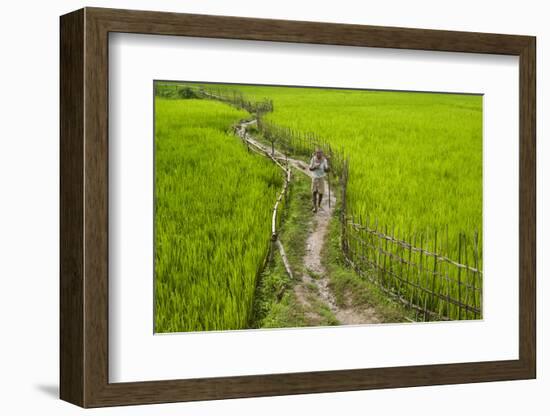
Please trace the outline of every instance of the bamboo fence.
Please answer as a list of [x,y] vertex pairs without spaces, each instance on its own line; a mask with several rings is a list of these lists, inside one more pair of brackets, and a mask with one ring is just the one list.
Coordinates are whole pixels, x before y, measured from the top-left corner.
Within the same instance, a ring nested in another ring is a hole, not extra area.
[[258,129],[262,134],[264,139],[280,149],[286,154],[301,155],[307,157],[311,157],[313,150],[317,148],[321,148],[330,161],[331,168],[338,176],[341,172],[345,155],[343,150],[335,152],[328,141],[320,137],[315,132],[302,132],[287,127],[283,127],[275,124],[262,118],[258,118]]
[[[415,311],[417,320],[453,320],[480,319],[482,315],[483,274],[481,270],[481,249],[477,233],[475,232],[470,244],[465,232],[458,235],[458,259],[455,261],[445,254],[449,252],[449,239],[447,231],[434,230],[430,233],[426,232],[400,232],[385,225],[379,225],[377,220],[366,218],[358,218],[349,213],[344,204],[340,218],[342,230],[341,245],[345,259],[357,272],[382,288],[384,292]],[[348,166],[346,162],[341,177],[342,201],[346,201]]]
[[271,233],[271,242],[268,257],[272,258],[275,247],[278,249],[286,271],[292,280],[293,275],[283,244],[278,238],[278,234],[282,220],[282,214],[284,207],[288,201],[289,190],[292,176],[289,165],[284,166],[275,158],[274,154],[263,148],[250,139],[245,125],[241,124],[235,127],[235,133],[243,142],[247,146],[247,150],[258,154],[268,158],[283,171],[283,177],[284,181],[283,186],[276,200],[272,210]]

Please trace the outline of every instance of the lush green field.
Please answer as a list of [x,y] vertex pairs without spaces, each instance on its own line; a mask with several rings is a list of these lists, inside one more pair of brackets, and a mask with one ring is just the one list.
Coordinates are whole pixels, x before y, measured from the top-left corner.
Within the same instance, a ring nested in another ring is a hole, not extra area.
[[252,311],[257,276],[267,252],[270,234],[271,209],[282,186],[281,172],[268,159],[248,154],[246,149],[228,129],[234,122],[246,117],[246,113],[218,102],[192,99],[175,100],[156,97],[155,102],[155,331],[162,332],[239,329],[247,327]]
[[313,132],[350,157],[350,174],[348,192],[348,212],[365,222],[368,216],[371,223],[400,235],[410,234],[414,231],[424,233],[427,246],[435,229],[440,230],[440,237],[448,232],[449,239],[448,251],[451,256],[456,253],[459,233],[465,232],[471,247],[474,232],[482,232],[482,96],[473,95],[325,89],[311,88],[215,85],[210,88],[236,89],[258,100],[268,97],[274,101],[274,112],[266,114],[265,119],[301,132]]
[[[211,93],[204,98],[225,96],[224,101],[243,107],[243,102],[268,100],[273,110],[264,114],[257,134],[280,141],[279,145],[304,156],[313,150],[313,144],[303,139],[305,135],[329,144],[338,154],[348,157],[350,170],[346,197],[348,218],[383,233],[452,260],[482,270],[482,96],[476,95],[446,94],[234,85],[204,85]],[[451,319],[481,318],[481,274],[466,267],[439,263],[438,257],[369,232],[354,230],[347,225],[345,250],[362,272],[374,266],[377,282],[420,308]],[[161,92],[165,97],[188,98],[202,94],[197,84],[164,86]],[[260,107],[246,106],[252,112]]]
[[[261,130],[269,138],[280,139],[280,145],[305,155],[306,147],[310,153],[313,146],[303,135],[328,144],[340,154],[349,157],[350,170],[347,197],[347,215],[352,221],[393,237],[377,237],[370,233],[346,228],[346,251],[361,271],[371,270],[382,285],[420,308],[451,319],[476,319],[482,316],[481,275],[466,268],[439,262],[422,250],[409,252],[404,248],[409,244],[480,270],[482,264],[482,96],[469,95],[282,87],[212,85],[206,88],[218,89],[230,98],[235,90],[243,93],[247,100],[272,100],[274,111],[264,114]],[[392,238],[406,241],[405,245],[393,242]],[[420,319],[428,319],[424,312]]]

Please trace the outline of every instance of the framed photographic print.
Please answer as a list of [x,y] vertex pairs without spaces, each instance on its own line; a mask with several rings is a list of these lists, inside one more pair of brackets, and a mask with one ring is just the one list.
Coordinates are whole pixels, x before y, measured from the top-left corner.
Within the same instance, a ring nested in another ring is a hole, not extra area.
[[535,37],[91,8],[82,9],[61,17],[61,147],[60,398],[83,407],[93,407],[524,379],[536,376],[535,289]]

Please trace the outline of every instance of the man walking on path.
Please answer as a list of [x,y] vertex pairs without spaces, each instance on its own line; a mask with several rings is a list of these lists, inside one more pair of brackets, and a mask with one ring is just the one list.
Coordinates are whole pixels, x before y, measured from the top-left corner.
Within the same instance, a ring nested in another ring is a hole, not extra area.
[[316,212],[321,206],[322,199],[324,191],[325,183],[325,179],[326,174],[329,170],[328,162],[321,149],[317,148],[315,152],[310,161],[309,170],[313,172],[312,184],[313,211]]

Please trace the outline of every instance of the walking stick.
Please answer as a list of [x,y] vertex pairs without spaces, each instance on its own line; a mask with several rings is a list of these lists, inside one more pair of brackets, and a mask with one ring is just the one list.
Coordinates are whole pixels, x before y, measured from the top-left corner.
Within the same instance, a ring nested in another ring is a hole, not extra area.
[[327,172],[327,176],[328,192],[328,196],[329,210],[331,207],[331,197],[330,180],[330,172],[331,171]]

